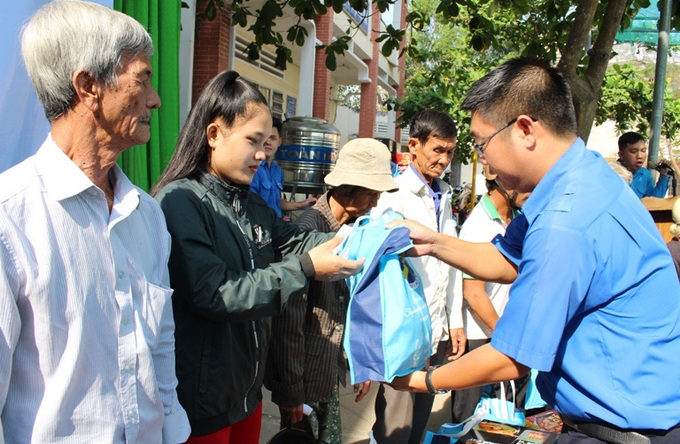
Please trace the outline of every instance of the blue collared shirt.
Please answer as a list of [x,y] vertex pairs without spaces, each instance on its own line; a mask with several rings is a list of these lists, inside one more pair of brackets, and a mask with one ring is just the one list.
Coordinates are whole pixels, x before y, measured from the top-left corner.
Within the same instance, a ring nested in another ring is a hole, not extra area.
[[505,237],[493,240],[498,249],[518,264],[518,276],[511,289],[509,301],[493,335],[491,346],[523,364],[541,371],[537,384],[544,399],[564,415],[578,420],[607,422],[623,428],[668,429],[680,421],[680,287],[670,255],[649,213],[630,189],[597,153],[588,150],[579,138],[540,181],[523,207],[523,213],[509,226]]
[[638,198],[649,197],[656,197],[663,198],[667,194],[670,177],[666,176],[660,176],[655,186],[650,172],[647,168],[641,167],[633,173],[633,177],[630,186],[638,197]]
[[282,210],[280,205],[281,193],[283,189],[283,172],[280,166],[273,160],[270,167],[266,161],[262,161],[256,172],[250,185],[250,190],[256,193],[262,197],[270,208],[275,210],[280,218],[282,215]]

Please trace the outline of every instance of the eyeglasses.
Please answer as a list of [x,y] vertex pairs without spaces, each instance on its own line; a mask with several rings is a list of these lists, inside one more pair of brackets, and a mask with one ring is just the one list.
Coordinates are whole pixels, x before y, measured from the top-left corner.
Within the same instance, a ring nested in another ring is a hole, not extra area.
[[517,121],[519,117],[516,117],[510,121],[505,125],[494,132],[473,146],[474,150],[475,150],[480,158],[483,154],[485,149],[485,145],[495,136],[512,125]]

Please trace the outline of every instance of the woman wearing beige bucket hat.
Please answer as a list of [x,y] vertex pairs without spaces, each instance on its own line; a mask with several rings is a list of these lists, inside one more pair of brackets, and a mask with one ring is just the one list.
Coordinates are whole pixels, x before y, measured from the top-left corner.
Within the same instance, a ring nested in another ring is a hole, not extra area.
[[[302,409],[303,402],[309,404],[315,408],[319,422],[319,441],[330,444],[340,444],[342,439],[338,390],[338,383],[345,384],[346,365],[341,346],[349,294],[345,281],[323,282],[314,281],[310,285],[308,294],[302,297],[289,300],[284,313],[273,320],[273,331],[265,383],[272,393],[272,401],[280,406],[283,428],[290,422],[294,424],[303,420]],[[316,204],[298,217],[294,223],[304,228],[327,232],[337,232],[343,224],[352,223],[356,218],[369,212],[376,205],[382,191],[395,191],[398,187],[392,176],[389,150],[385,145],[374,139],[358,138],[347,143],[341,148],[333,171],[323,179],[332,188],[318,199]],[[369,384],[354,386],[358,402],[368,392]]]

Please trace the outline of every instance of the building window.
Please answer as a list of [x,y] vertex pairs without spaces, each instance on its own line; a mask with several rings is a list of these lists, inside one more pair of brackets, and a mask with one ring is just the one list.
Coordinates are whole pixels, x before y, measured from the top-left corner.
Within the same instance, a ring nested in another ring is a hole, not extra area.
[[237,35],[235,41],[235,57],[253,65],[266,72],[280,79],[284,79],[284,72],[275,66],[276,55],[273,53],[264,49],[260,50],[260,59],[253,61],[249,61],[245,50],[249,42],[244,38]]
[[273,115],[279,118],[283,118],[284,106],[284,97],[283,93],[276,91],[272,91],[271,99],[269,103],[272,114]]

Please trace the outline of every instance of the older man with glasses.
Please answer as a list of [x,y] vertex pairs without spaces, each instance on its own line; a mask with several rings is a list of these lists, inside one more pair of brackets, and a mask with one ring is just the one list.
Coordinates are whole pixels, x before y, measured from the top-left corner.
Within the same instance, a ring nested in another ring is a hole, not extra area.
[[[400,190],[393,193],[384,193],[371,214],[380,214],[387,209],[395,210],[408,218],[424,224],[432,230],[452,236],[456,236],[456,224],[452,214],[451,204],[452,188],[440,178],[452,160],[457,138],[457,129],[453,120],[448,114],[437,110],[424,110],[415,114],[411,120],[408,145],[412,163],[396,180]],[[465,346],[462,313],[462,297],[454,301],[454,270],[445,263],[432,257],[422,257],[412,261],[417,273],[421,276],[432,323],[432,354],[429,364],[439,364],[446,361],[448,352],[455,358],[463,354]],[[386,384],[380,384],[375,404],[376,420],[372,428],[373,437],[378,444],[416,444],[421,442],[434,399],[430,394],[399,393]]]

